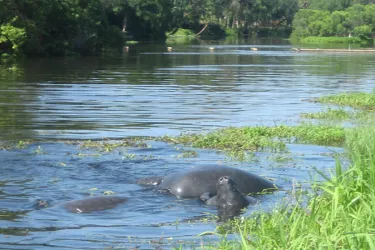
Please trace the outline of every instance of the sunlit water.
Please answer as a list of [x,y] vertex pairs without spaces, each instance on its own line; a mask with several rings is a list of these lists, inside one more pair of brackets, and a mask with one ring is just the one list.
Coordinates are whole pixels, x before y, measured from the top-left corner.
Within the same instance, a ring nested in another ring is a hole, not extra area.
[[[216,214],[216,210],[193,199],[179,199],[135,184],[135,179],[155,175],[162,176],[175,171],[201,165],[215,163],[235,166],[270,178],[287,190],[291,190],[296,181],[307,186],[310,180],[319,180],[314,167],[327,173],[334,167],[334,159],[329,155],[342,149],[308,145],[288,144],[290,153],[278,162],[274,154],[258,153],[253,161],[242,163],[228,160],[224,154],[210,150],[199,150],[196,158],[181,158],[184,147],[149,140],[150,148],[119,148],[109,153],[86,149],[59,141],[63,139],[119,139],[136,136],[178,135],[184,132],[202,132],[228,126],[265,125],[284,124],[293,125],[300,122],[300,113],[319,111],[323,106],[306,101],[319,96],[346,91],[369,91],[374,87],[375,73],[375,54],[315,53],[299,53],[292,51],[290,45],[275,41],[265,44],[243,43],[237,45],[221,43],[175,46],[172,52],[167,52],[166,46],[149,44],[130,47],[130,51],[102,57],[54,59],[29,59],[14,65],[1,65],[0,70],[0,127],[2,140],[24,141],[30,139],[41,140],[24,148],[0,151],[1,166],[0,195],[0,249],[102,249],[106,247],[152,249],[159,247],[166,249],[183,244],[188,248],[211,244],[217,237],[195,237],[201,232],[215,230],[215,221],[206,222],[207,214]],[[51,206],[70,200],[101,194],[106,191],[129,197],[129,202],[114,209],[88,214],[69,214],[56,207],[36,211],[33,206],[37,199],[47,200]],[[281,191],[274,194],[258,197],[260,204],[249,208],[245,215],[255,210],[268,210],[273,208],[286,193]],[[259,51],[251,51],[250,47],[257,47]],[[216,47],[212,52],[208,47]]]

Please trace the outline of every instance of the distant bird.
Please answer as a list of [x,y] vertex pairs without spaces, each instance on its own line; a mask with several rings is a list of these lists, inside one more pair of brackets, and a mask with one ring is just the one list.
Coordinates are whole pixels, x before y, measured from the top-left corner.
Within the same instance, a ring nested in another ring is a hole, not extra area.
[[253,51],[257,51],[258,49],[254,47],[250,49]]
[[213,47],[209,47],[209,51],[210,49],[212,51],[216,49]]
[[172,47],[167,47],[167,50],[170,52],[173,50]]

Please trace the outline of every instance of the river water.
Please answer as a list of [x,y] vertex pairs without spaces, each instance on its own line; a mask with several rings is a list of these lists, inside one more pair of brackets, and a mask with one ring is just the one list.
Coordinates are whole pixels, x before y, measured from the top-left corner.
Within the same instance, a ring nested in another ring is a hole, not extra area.
[[[167,249],[183,245],[186,249],[214,244],[217,237],[211,236],[197,237],[198,233],[214,230],[217,224],[210,214],[215,215],[217,211],[193,199],[179,199],[135,184],[135,179],[156,175],[165,175],[172,172],[206,164],[223,164],[238,167],[272,179],[289,191],[295,182],[306,184],[319,178],[313,168],[327,172],[334,167],[335,161],[330,154],[342,149],[310,145],[289,144],[287,160],[277,161],[274,155],[258,152],[257,159],[249,162],[232,161],[224,154],[210,150],[196,150],[199,156],[189,158],[181,157],[186,147],[148,140],[147,147],[120,147],[110,152],[82,147],[82,140],[102,141],[144,136],[178,135],[185,132],[206,132],[220,127],[258,125],[299,124],[301,113],[320,111],[322,105],[306,101],[315,97],[347,91],[371,91],[375,82],[375,54],[317,53],[297,53],[286,41],[270,40],[266,41],[216,41],[174,46],[172,52],[167,51],[166,44],[142,44],[130,46],[129,52],[112,52],[100,57],[24,59],[16,64],[0,64],[0,141],[33,142],[23,147],[0,150],[1,167],[0,188],[0,249],[103,249],[111,247],[121,249]],[[65,201],[102,194],[106,191],[129,197],[129,202],[110,210],[88,214],[69,214],[53,206]],[[258,197],[260,204],[249,208],[244,215],[256,210],[271,210],[285,195],[284,190],[274,194]],[[36,210],[33,205],[39,199],[47,200],[51,208]]]

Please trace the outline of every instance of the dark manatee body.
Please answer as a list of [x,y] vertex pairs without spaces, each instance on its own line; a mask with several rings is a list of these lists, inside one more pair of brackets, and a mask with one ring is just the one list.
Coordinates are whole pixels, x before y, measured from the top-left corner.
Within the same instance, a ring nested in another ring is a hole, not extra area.
[[207,205],[213,205],[221,208],[238,209],[242,209],[246,207],[250,204],[256,204],[256,199],[248,196],[244,196],[236,187],[236,183],[231,177],[227,176],[223,176],[218,179],[217,184],[217,191],[216,196],[211,198],[207,199],[208,193],[204,193],[201,197],[202,200],[205,200]]
[[171,193],[179,197],[199,198],[204,193],[208,192],[212,196],[216,195],[217,186],[216,185],[219,178],[223,176],[230,176],[237,184],[237,189],[244,194],[261,192],[268,189],[272,190],[276,189],[275,185],[271,182],[257,175],[235,168],[218,165],[210,165],[208,166],[202,166],[170,174],[163,179],[159,177],[155,177],[155,181],[152,181],[153,178],[146,178],[138,181],[139,184],[147,184],[147,183],[156,185],[163,190],[167,190]]
[[100,211],[113,208],[119,204],[123,203],[127,201],[127,198],[119,196],[113,196],[107,195],[109,196],[100,196],[84,198],[85,199],[74,200],[62,203],[63,204],[57,205],[62,207],[67,211],[73,213],[88,213],[96,211]]
[[223,176],[218,179],[217,184],[217,193],[215,197],[210,198],[208,193],[203,194],[201,197],[202,200],[205,201],[207,205],[213,205],[217,207],[218,213],[219,221],[226,221],[233,218],[241,213],[241,210],[251,204],[256,204],[257,200],[253,198],[248,196],[244,196],[236,187],[236,183],[231,177],[227,176]]

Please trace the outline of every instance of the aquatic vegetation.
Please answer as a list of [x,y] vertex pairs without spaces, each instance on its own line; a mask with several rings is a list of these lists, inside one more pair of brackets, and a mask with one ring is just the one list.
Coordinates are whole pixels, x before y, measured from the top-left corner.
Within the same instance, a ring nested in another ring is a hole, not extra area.
[[194,158],[198,157],[198,153],[196,151],[190,150],[183,150],[182,153],[177,156],[179,158]]
[[230,157],[225,159],[227,162],[235,160],[245,162],[257,162],[259,161],[259,157],[256,156],[254,152],[248,151],[230,151],[226,154]]
[[315,100],[316,102],[333,104],[340,105],[348,106],[361,109],[370,110],[375,110],[375,91],[371,92],[373,93],[360,92],[344,93],[339,93],[341,94],[320,97]]
[[31,143],[27,141],[19,141],[16,147],[19,148],[24,148]]
[[76,156],[81,157],[97,157],[102,155],[98,154],[87,154],[79,152],[79,153],[76,154]]
[[177,137],[171,137],[167,136],[159,137],[158,139],[169,143],[173,143],[189,145],[193,147],[223,150],[231,156],[237,159],[244,158],[246,152],[260,151],[281,152],[287,151],[286,142],[303,143],[310,143],[324,145],[339,145],[343,143],[345,138],[343,128],[334,126],[308,124],[308,123],[297,126],[288,126],[282,125],[271,127],[264,126],[246,127],[240,127],[238,128],[232,127],[215,130],[208,133],[196,134],[192,133],[188,134],[183,134]]
[[[248,218],[243,218],[230,222],[231,228],[239,233],[237,239],[231,240],[227,239],[226,234],[227,230],[223,232],[218,228],[217,232],[222,234],[222,240],[213,249],[374,249],[375,245],[374,231],[375,223],[375,131],[375,125],[364,128],[358,128],[347,131],[345,144],[351,163],[346,172],[341,162],[337,160],[335,173],[331,176],[323,176],[327,182],[308,192],[293,193],[294,202],[287,201],[269,213],[261,211],[253,214]],[[307,203],[302,201],[307,199]]]
[[96,191],[99,189],[97,188],[90,188],[89,191],[90,196],[94,196]]
[[321,119],[340,120],[345,120],[350,118],[351,117],[351,113],[348,112],[343,109],[335,109],[327,108],[329,109],[320,112],[314,113],[303,113],[302,112],[301,117],[305,118],[314,119]]
[[106,190],[108,191],[104,191],[103,194],[104,195],[115,195],[116,193],[110,190]]
[[269,160],[279,163],[283,163],[290,162],[294,161],[293,157],[289,154],[275,153],[276,154],[272,154],[266,158],[270,159]]
[[[26,215],[28,211],[16,211],[0,210],[0,220],[4,220],[11,221],[17,220],[21,218]],[[1,230],[0,232],[1,234]]]
[[318,119],[330,121],[350,121],[354,123],[361,122],[359,123],[365,122],[369,122],[373,121],[375,117],[375,113],[373,111],[369,110],[352,111],[347,111],[343,109],[333,109],[329,108],[326,110],[315,113],[305,113],[301,114],[302,119],[303,118],[312,119]]
[[121,157],[124,159],[133,159],[137,157],[137,155],[135,154],[126,154]]
[[25,148],[32,143],[30,142],[32,141],[16,141],[18,142],[12,141],[0,141],[0,150],[11,150],[17,148],[17,149],[21,149]]
[[29,230],[26,228],[27,229],[21,228],[8,227],[4,228],[0,228],[0,234],[7,238],[8,235],[15,236],[25,236],[29,234]]
[[79,144],[82,149],[95,149],[101,152],[109,152],[121,147],[145,148],[147,148],[152,147],[141,140],[143,139],[133,138],[128,138],[120,141],[114,141],[116,140],[111,141],[109,140],[99,141],[95,141],[87,140],[75,142],[64,142],[66,143],[75,144]]
[[38,148],[34,150],[34,153],[39,154],[46,154],[46,152],[40,145],[37,147]]

